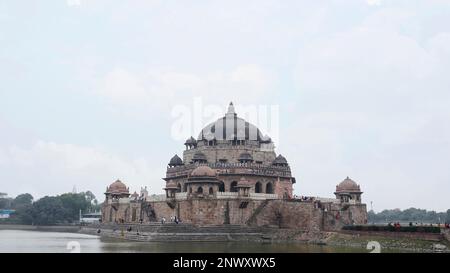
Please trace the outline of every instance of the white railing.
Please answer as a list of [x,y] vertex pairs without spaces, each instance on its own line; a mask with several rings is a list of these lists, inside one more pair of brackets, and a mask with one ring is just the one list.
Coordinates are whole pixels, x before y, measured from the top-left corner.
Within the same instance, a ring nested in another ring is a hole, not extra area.
[[276,194],[257,193],[250,193],[250,198],[259,200],[274,199],[279,199],[279,196]]
[[340,200],[335,198],[327,198],[319,197],[315,197],[315,200],[319,201],[323,203],[340,203]]
[[178,192],[180,193],[175,193],[175,199],[178,200],[186,200],[188,195],[188,193],[186,192]]
[[219,199],[226,199],[237,198],[238,196],[238,192],[216,192],[216,198]]
[[151,195],[147,196],[146,201],[166,201],[166,195],[164,194],[158,194],[160,195],[153,194],[155,195]]
[[110,199],[108,200],[108,204],[116,203],[117,205],[117,203],[122,204],[128,203],[130,202],[130,198],[127,198],[123,197],[125,198]]

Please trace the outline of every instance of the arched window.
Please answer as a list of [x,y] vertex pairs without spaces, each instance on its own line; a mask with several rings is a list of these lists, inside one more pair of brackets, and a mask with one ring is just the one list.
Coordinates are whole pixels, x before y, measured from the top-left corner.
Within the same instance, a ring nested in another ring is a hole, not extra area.
[[202,194],[203,192],[203,188],[202,187],[198,187],[197,192],[197,193]]
[[266,189],[266,193],[269,194],[273,194],[273,186],[271,182],[269,182],[268,184],[267,182]]
[[255,193],[261,193],[262,191],[262,184],[259,182],[258,181],[255,185]]
[[129,209],[130,208],[126,208],[124,212],[124,219],[126,223],[128,221]]
[[178,193],[181,192],[181,185],[179,182],[177,186],[177,191]]
[[230,191],[233,192],[237,192],[237,187],[236,189],[237,183],[237,181],[233,181],[230,185]]
[[137,220],[136,217],[137,216],[136,213],[137,215],[136,211],[137,213],[136,208],[133,208],[132,211],[132,220],[133,222]]
[[213,195],[213,189],[211,186],[209,189],[209,194],[212,195]]
[[219,192],[225,192],[225,186],[224,182],[221,182],[219,185]]

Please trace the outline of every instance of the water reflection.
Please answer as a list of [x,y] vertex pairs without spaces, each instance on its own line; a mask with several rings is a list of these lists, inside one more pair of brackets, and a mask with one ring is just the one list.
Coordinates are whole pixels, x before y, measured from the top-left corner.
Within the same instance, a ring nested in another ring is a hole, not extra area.
[[113,252],[118,252],[173,253],[236,253],[240,252],[271,253],[320,253],[343,252],[368,252],[364,249],[309,245],[298,243],[260,243],[238,242],[135,242],[102,238],[97,236],[72,233],[51,232],[8,230],[0,230],[0,252],[37,252],[66,253],[71,251],[68,247],[68,242],[78,242],[80,246],[80,251],[86,253]]

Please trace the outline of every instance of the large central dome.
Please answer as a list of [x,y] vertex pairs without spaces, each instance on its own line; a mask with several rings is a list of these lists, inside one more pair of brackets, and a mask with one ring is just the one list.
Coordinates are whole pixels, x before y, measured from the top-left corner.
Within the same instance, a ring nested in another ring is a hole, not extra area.
[[225,116],[209,124],[203,128],[198,137],[198,141],[205,140],[244,140],[259,141],[265,143],[270,143],[271,139],[267,136],[263,136],[260,130],[254,125],[237,116],[235,112],[234,107],[232,103],[229,104],[228,110]]

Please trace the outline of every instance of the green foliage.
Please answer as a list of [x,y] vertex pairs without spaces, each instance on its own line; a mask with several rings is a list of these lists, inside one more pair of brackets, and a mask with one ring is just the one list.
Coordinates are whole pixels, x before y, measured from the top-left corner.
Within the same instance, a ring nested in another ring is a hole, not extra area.
[[85,212],[94,211],[99,209],[98,203],[94,195],[90,191],[76,194],[74,193],[67,193],[56,196],[46,196],[33,203],[33,197],[29,194],[22,194],[18,196],[9,203],[16,211],[10,218],[3,222],[19,224],[51,225],[58,224],[65,224],[77,222],[79,218],[80,209],[83,213]]
[[31,216],[34,224],[39,225],[47,225],[60,223],[62,219],[66,219],[66,210],[63,206],[62,200],[58,197],[45,196],[34,203],[31,212]]
[[378,213],[371,211],[368,212],[368,221],[371,223],[377,223],[400,222],[407,222],[430,223],[446,222],[450,223],[450,210],[447,210],[447,212],[442,212],[438,213],[434,211],[429,211],[422,209],[410,208],[403,211],[399,209],[389,210],[383,210],[382,212]]
[[32,205],[33,199],[34,199],[32,195],[28,193],[24,193],[26,194],[21,194],[16,197],[12,202],[12,207],[13,209],[17,209],[23,206],[27,206]]
[[435,233],[440,233],[440,227],[434,226],[402,226],[398,227],[392,226],[381,226],[371,225],[367,226],[355,225],[353,226],[344,226],[342,230],[366,231],[373,231],[394,232],[414,232]]

